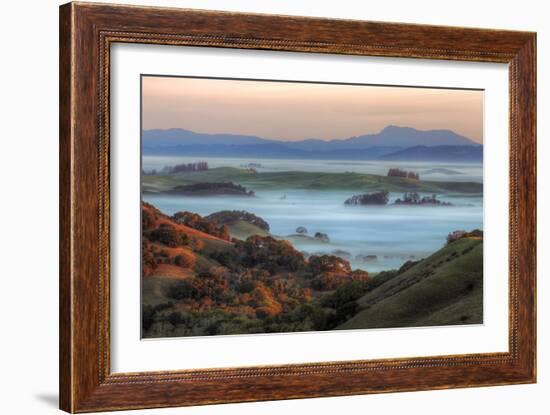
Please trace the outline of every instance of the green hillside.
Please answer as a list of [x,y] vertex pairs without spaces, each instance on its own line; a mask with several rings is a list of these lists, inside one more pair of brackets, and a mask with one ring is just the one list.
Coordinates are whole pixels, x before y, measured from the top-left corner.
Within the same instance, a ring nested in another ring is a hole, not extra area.
[[253,235],[265,236],[269,236],[270,234],[269,232],[264,230],[257,226],[248,222],[240,220],[229,225],[228,226],[231,237],[239,239],[244,240]]
[[452,243],[438,251],[426,259],[416,264],[408,270],[370,291],[357,301],[361,311],[343,324],[337,329],[352,329],[404,327],[462,324],[481,324],[483,320],[483,241],[479,239],[463,238]]
[[203,182],[225,182],[230,181],[253,190],[290,189],[333,190],[350,190],[367,191],[382,190],[400,192],[411,191],[441,193],[450,192],[473,193],[482,193],[483,185],[479,183],[469,182],[456,182],[418,181],[404,178],[347,172],[338,173],[300,172],[295,171],[279,172],[254,172],[250,170],[228,167],[221,167],[208,170],[178,174],[158,175],[143,175],[143,190],[147,192],[162,192],[170,190],[177,186]]

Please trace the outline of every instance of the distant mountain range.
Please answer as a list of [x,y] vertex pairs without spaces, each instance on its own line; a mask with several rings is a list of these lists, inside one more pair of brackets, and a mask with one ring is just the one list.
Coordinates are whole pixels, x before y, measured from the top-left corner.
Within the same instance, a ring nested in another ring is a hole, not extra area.
[[426,161],[443,161],[474,162],[481,161],[483,157],[483,146],[450,130],[435,130],[423,131],[407,127],[388,126],[378,133],[333,140],[308,139],[290,142],[236,134],[209,134],[193,132],[186,129],[144,130],[142,136],[142,149],[144,155],[184,155],[206,157],[216,156],[220,157],[314,159]]

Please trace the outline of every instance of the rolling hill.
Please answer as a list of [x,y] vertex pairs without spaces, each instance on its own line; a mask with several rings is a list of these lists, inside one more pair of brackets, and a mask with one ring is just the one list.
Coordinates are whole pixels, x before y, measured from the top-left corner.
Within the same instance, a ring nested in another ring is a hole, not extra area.
[[252,190],[265,189],[300,189],[323,190],[336,189],[340,190],[369,191],[381,190],[401,192],[413,191],[437,193],[456,192],[477,194],[483,192],[483,184],[472,182],[457,182],[413,180],[399,177],[390,177],[371,174],[351,173],[285,172],[254,172],[248,169],[228,167],[212,168],[208,171],[192,172],[182,174],[148,175],[143,176],[142,188],[143,192],[152,193],[161,193],[168,192],[177,186],[203,182],[210,182],[231,181]]

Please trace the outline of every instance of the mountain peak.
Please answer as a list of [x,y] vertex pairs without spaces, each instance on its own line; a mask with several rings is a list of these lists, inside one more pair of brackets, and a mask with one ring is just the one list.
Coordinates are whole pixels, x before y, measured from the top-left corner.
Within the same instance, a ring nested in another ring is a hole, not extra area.
[[379,134],[386,132],[405,131],[420,131],[410,127],[406,127],[394,125],[388,125],[381,130]]
[[409,147],[418,145],[431,146],[449,145],[453,146],[468,145],[477,145],[477,143],[468,138],[458,134],[453,131],[448,129],[428,130],[419,130],[411,127],[407,127],[392,125],[388,125],[377,134],[364,135],[351,139],[357,144],[361,143],[361,147],[366,146],[392,146]]

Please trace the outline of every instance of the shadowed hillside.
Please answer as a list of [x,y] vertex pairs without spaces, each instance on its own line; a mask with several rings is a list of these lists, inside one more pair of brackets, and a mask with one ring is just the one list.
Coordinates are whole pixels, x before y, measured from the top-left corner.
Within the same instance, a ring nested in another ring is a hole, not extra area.
[[481,324],[483,320],[483,240],[466,237],[451,243],[426,259],[414,264],[411,268],[366,294],[357,301],[362,311],[340,326],[338,329],[404,327],[461,324]]

